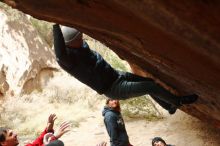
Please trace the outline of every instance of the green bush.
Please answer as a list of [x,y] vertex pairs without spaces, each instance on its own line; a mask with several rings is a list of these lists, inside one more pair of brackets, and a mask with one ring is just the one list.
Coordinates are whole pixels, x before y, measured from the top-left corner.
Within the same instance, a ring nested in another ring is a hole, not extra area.
[[132,98],[127,100],[123,100],[119,103],[121,103],[122,113],[125,118],[130,119],[145,119],[149,121],[161,119],[162,117],[162,116],[158,110],[156,108],[152,102],[149,98],[151,98],[148,96],[140,96],[142,97]]

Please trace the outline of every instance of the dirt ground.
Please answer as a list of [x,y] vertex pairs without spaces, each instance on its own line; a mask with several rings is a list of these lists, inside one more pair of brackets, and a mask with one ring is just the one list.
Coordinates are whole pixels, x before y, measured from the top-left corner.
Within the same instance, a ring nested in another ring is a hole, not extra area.
[[[168,144],[172,144],[176,146],[220,146],[220,129],[216,129],[207,125],[196,119],[180,111],[176,111],[178,112],[173,116],[168,115],[163,119],[155,122],[147,122],[143,120],[131,121],[126,121],[126,127],[130,140],[131,144],[135,146],[151,146],[151,139],[156,136],[162,137]],[[106,132],[105,128],[103,124],[103,118],[101,115],[101,111],[96,111],[89,117],[88,117],[86,121],[82,122],[78,128],[72,128],[74,129],[62,137],[62,139],[65,143],[66,146],[94,146],[102,141],[107,141],[109,146],[109,138]]]

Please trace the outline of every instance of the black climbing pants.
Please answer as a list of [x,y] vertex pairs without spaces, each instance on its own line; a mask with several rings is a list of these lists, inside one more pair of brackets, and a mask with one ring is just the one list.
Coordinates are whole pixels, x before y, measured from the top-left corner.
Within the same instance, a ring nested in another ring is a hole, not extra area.
[[180,104],[180,98],[176,96],[158,84],[153,81],[153,80],[149,78],[145,78],[131,73],[125,72],[120,72],[121,75],[120,76],[112,85],[110,89],[105,93],[106,96],[115,99],[122,99],[122,100],[130,98],[144,95],[148,94],[151,95],[154,100],[161,106],[167,110],[174,106],[178,107]]

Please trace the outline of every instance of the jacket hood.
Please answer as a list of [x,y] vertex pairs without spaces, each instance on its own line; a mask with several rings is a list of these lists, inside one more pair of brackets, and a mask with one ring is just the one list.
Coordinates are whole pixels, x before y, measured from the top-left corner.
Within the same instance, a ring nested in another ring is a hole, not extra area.
[[111,108],[107,106],[105,106],[102,112],[102,116],[105,116],[106,113],[111,112],[117,112]]

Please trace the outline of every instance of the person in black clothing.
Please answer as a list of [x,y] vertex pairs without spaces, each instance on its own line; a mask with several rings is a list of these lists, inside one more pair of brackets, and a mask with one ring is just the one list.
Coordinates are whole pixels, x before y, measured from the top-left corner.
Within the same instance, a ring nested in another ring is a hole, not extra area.
[[181,96],[179,97],[171,93],[158,84],[154,82],[151,78],[145,78],[128,72],[124,72],[113,69],[103,58],[100,54],[90,49],[88,45],[82,38],[82,33],[77,30],[76,29],[64,26],[61,28],[57,23],[53,27],[54,44],[54,48],[57,61],[60,66],[67,72],[83,83],[87,85],[100,94],[104,94],[108,97],[115,99],[127,99],[133,97],[141,96],[147,94],[151,95],[154,100],[171,114],[174,114],[177,108],[184,104],[191,104],[197,100],[197,95]]
[[104,123],[107,130],[108,134],[110,138],[110,142],[111,146],[132,146],[129,141],[129,136],[128,138],[127,132],[126,130],[124,121],[122,117],[121,112],[119,100],[112,99],[108,98],[106,102],[106,105],[103,110],[102,114],[104,117]]
[[173,146],[175,145],[166,144],[166,142],[160,137],[154,137],[152,140],[152,146]]
[[47,146],[64,146],[64,143],[60,140],[56,140],[54,141],[53,141],[46,145]]

